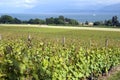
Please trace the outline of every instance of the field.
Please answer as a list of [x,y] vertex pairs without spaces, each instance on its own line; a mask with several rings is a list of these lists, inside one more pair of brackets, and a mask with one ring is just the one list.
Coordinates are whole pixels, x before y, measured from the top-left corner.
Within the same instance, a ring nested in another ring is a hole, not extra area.
[[10,27],[1,26],[0,29],[0,34],[1,34],[3,39],[27,39],[29,35],[31,36],[33,41],[40,40],[40,41],[42,40],[47,42],[49,41],[61,43],[64,37],[65,37],[66,44],[69,44],[73,42],[74,43],[78,45],[78,44],[82,45],[86,46],[84,45],[88,46],[90,43],[90,41],[92,45],[99,46],[105,46],[105,42],[107,38],[109,42],[108,44],[112,47],[113,46],[118,46],[119,48],[120,44],[119,46],[120,40],[120,32],[116,31],[103,31],[91,30],[87,30],[71,29],[65,29],[57,28],[59,29],[53,28],[42,28],[44,27],[38,28],[39,27],[35,28],[31,27],[32,28],[24,27],[12,27],[8,26]]
[[7,79],[12,80],[42,80],[82,80],[86,79],[90,80],[92,79],[96,79],[100,76],[105,75],[107,75],[109,70],[120,63],[120,31],[115,30],[115,31],[90,30],[78,29],[69,29],[41,27],[31,27],[23,26],[25,27],[19,26],[20,27],[14,26],[2,26],[1,24],[0,29],[0,33],[1,37],[0,44],[0,79],[3,80]]

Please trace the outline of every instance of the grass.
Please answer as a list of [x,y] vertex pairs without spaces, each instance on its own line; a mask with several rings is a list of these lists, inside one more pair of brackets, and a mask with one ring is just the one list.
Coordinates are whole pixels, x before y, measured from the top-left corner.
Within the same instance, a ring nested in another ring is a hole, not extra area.
[[118,46],[119,48],[120,44],[119,46],[120,40],[120,32],[108,31],[102,31],[86,30],[77,30],[67,29],[63,29],[47,28],[40,28],[28,27],[30,28],[26,27],[18,27],[8,26],[10,27],[6,26],[0,26],[0,34],[1,34],[3,39],[27,39],[28,35],[31,35],[34,40],[42,40],[46,39],[46,41],[53,41],[53,42],[57,40],[57,38],[60,42],[64,36],[66,39],[66,43],[69,43],[67,44],[71,43],[71,41],[76,44],[78,45],[78,43],[83,44],[83,42],[86,46],[88,45],[90,41],[94,44],[96,45],[96,44],[100,46],[104,46],[105,44],[105,40],[108,39],[109,41],[109,45],[113,47],[114,46]]
[[37,35],[45,35],[49,34],[50,38],[52,36],[57,36],[55,35],[60,36],[62,36],[60,35],[67,37],[76,37],[84,39],[86,38],[101,39],[107,38],[116,39],[120,39],[120,32],[105,31],[99,31],[85,30],[78,30],[64,29],[58,29],[50,28],[52,29],[48,28],[50,29],[46,28],[37,28],[29,27],[31,28],[25,27],[6,27],[0,26],[0,32],[3,33],[8,33],[6,32],[15,33],[31,33],[35,34],[36,33],[41,33]]

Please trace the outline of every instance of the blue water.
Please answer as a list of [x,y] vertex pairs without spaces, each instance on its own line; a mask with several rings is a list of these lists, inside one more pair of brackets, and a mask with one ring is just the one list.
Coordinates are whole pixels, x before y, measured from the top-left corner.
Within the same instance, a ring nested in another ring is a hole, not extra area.
[[[43,19],[51,17],[58,17],[59,15],[63,15],[64,17],[78,20],[79,22],[83,22],[87,21],[91,22],[98,21],[102,21],[110,19],[114,16],[118,16],[118,17],[120,21],[120,14],[118,13],[98,13],[94,14],[88,13],[82,13],[78,14],[79,13],[75,14],[5,14],[7,15],[11,15],[9,16],[15,17],[21,20],[28,20],[32,18],[32,19],[36,18]],[[4,14],[0,14],[0,16],[2,15]]]

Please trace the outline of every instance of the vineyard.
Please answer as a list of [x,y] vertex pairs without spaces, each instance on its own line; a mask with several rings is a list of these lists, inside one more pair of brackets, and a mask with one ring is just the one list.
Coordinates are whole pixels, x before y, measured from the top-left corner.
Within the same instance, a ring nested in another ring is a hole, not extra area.
[[120,32],[100,31],[73,30],[65,29],[58,29],[38,28],[31,28],[23,27],[25,28],[17,27],[6,27],[0,26],[0,76],[0,80],[97,80],[99,76],[107,75],[112,68],[120,64]]

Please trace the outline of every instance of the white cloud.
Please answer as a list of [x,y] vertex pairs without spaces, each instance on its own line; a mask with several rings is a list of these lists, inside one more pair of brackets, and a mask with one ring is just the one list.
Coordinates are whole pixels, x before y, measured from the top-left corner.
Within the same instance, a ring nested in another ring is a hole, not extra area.
[[18,8],[33,8],[35,5],[23,3],[24,4],[18,5],[20,4],[15,5],[17,9]]
[[32,8],[36,6],[38,0],[22,0],[17,3],[17,7],[23,7],[28,8]]
[[33,4],[38,2],[38,0],[24,0],[24,2],[29,4]]
[[98,0],[97,3],[107,5],[115,4],[120,3],[120,0]]
[[89,5],[93,4],[91,5],[96,4],[101,4],[106,5],[118,3],[120,2],[120,0],[0,0],[0,7],[6,5],[4,6],[9,8],[10,7],[15,7],[13,8],[18,7],[16,8],[20,7],[25,8],[30,8],[34,7],[39,4],[39,5],[43,4],[41,5],[47,5],[45,4],[50,5],[51,4],[52,5],[56,4],[54,5],[58,4],[59,5],[61,3],[65,4],[76,5],[80,6],[81,4],[81,6],[84,5],[85,6]]
[[30,3],[35,2],[35,0],[25,0],[26,3]]
[[38,8],[39,10],[39,8],[44,10],[44,9],[48,10],[57,9],[65,9],[63,8],[67,9],[71,8],[76,9],[84,9],[89,8],[87,9],[92,8],[93,8],[93,9],[97,7],[97,8],[112,4],[120,3],[120,0],[0,0],[0,12],[4,11],[8,12],[7,11],[9,12],[10,11],[16,12],[19,11],[17,12],[28,10],[26,9],[30,9],[37,6]]
[[23,8],[31,8],[35,6],[36,6],[36,5],[38,1],[39,0],[1,0],[0,2],[0,6],[3,6],[4,5],[9,8],[10,7],[17,8],[21,7],[20,8],[22,7]]

